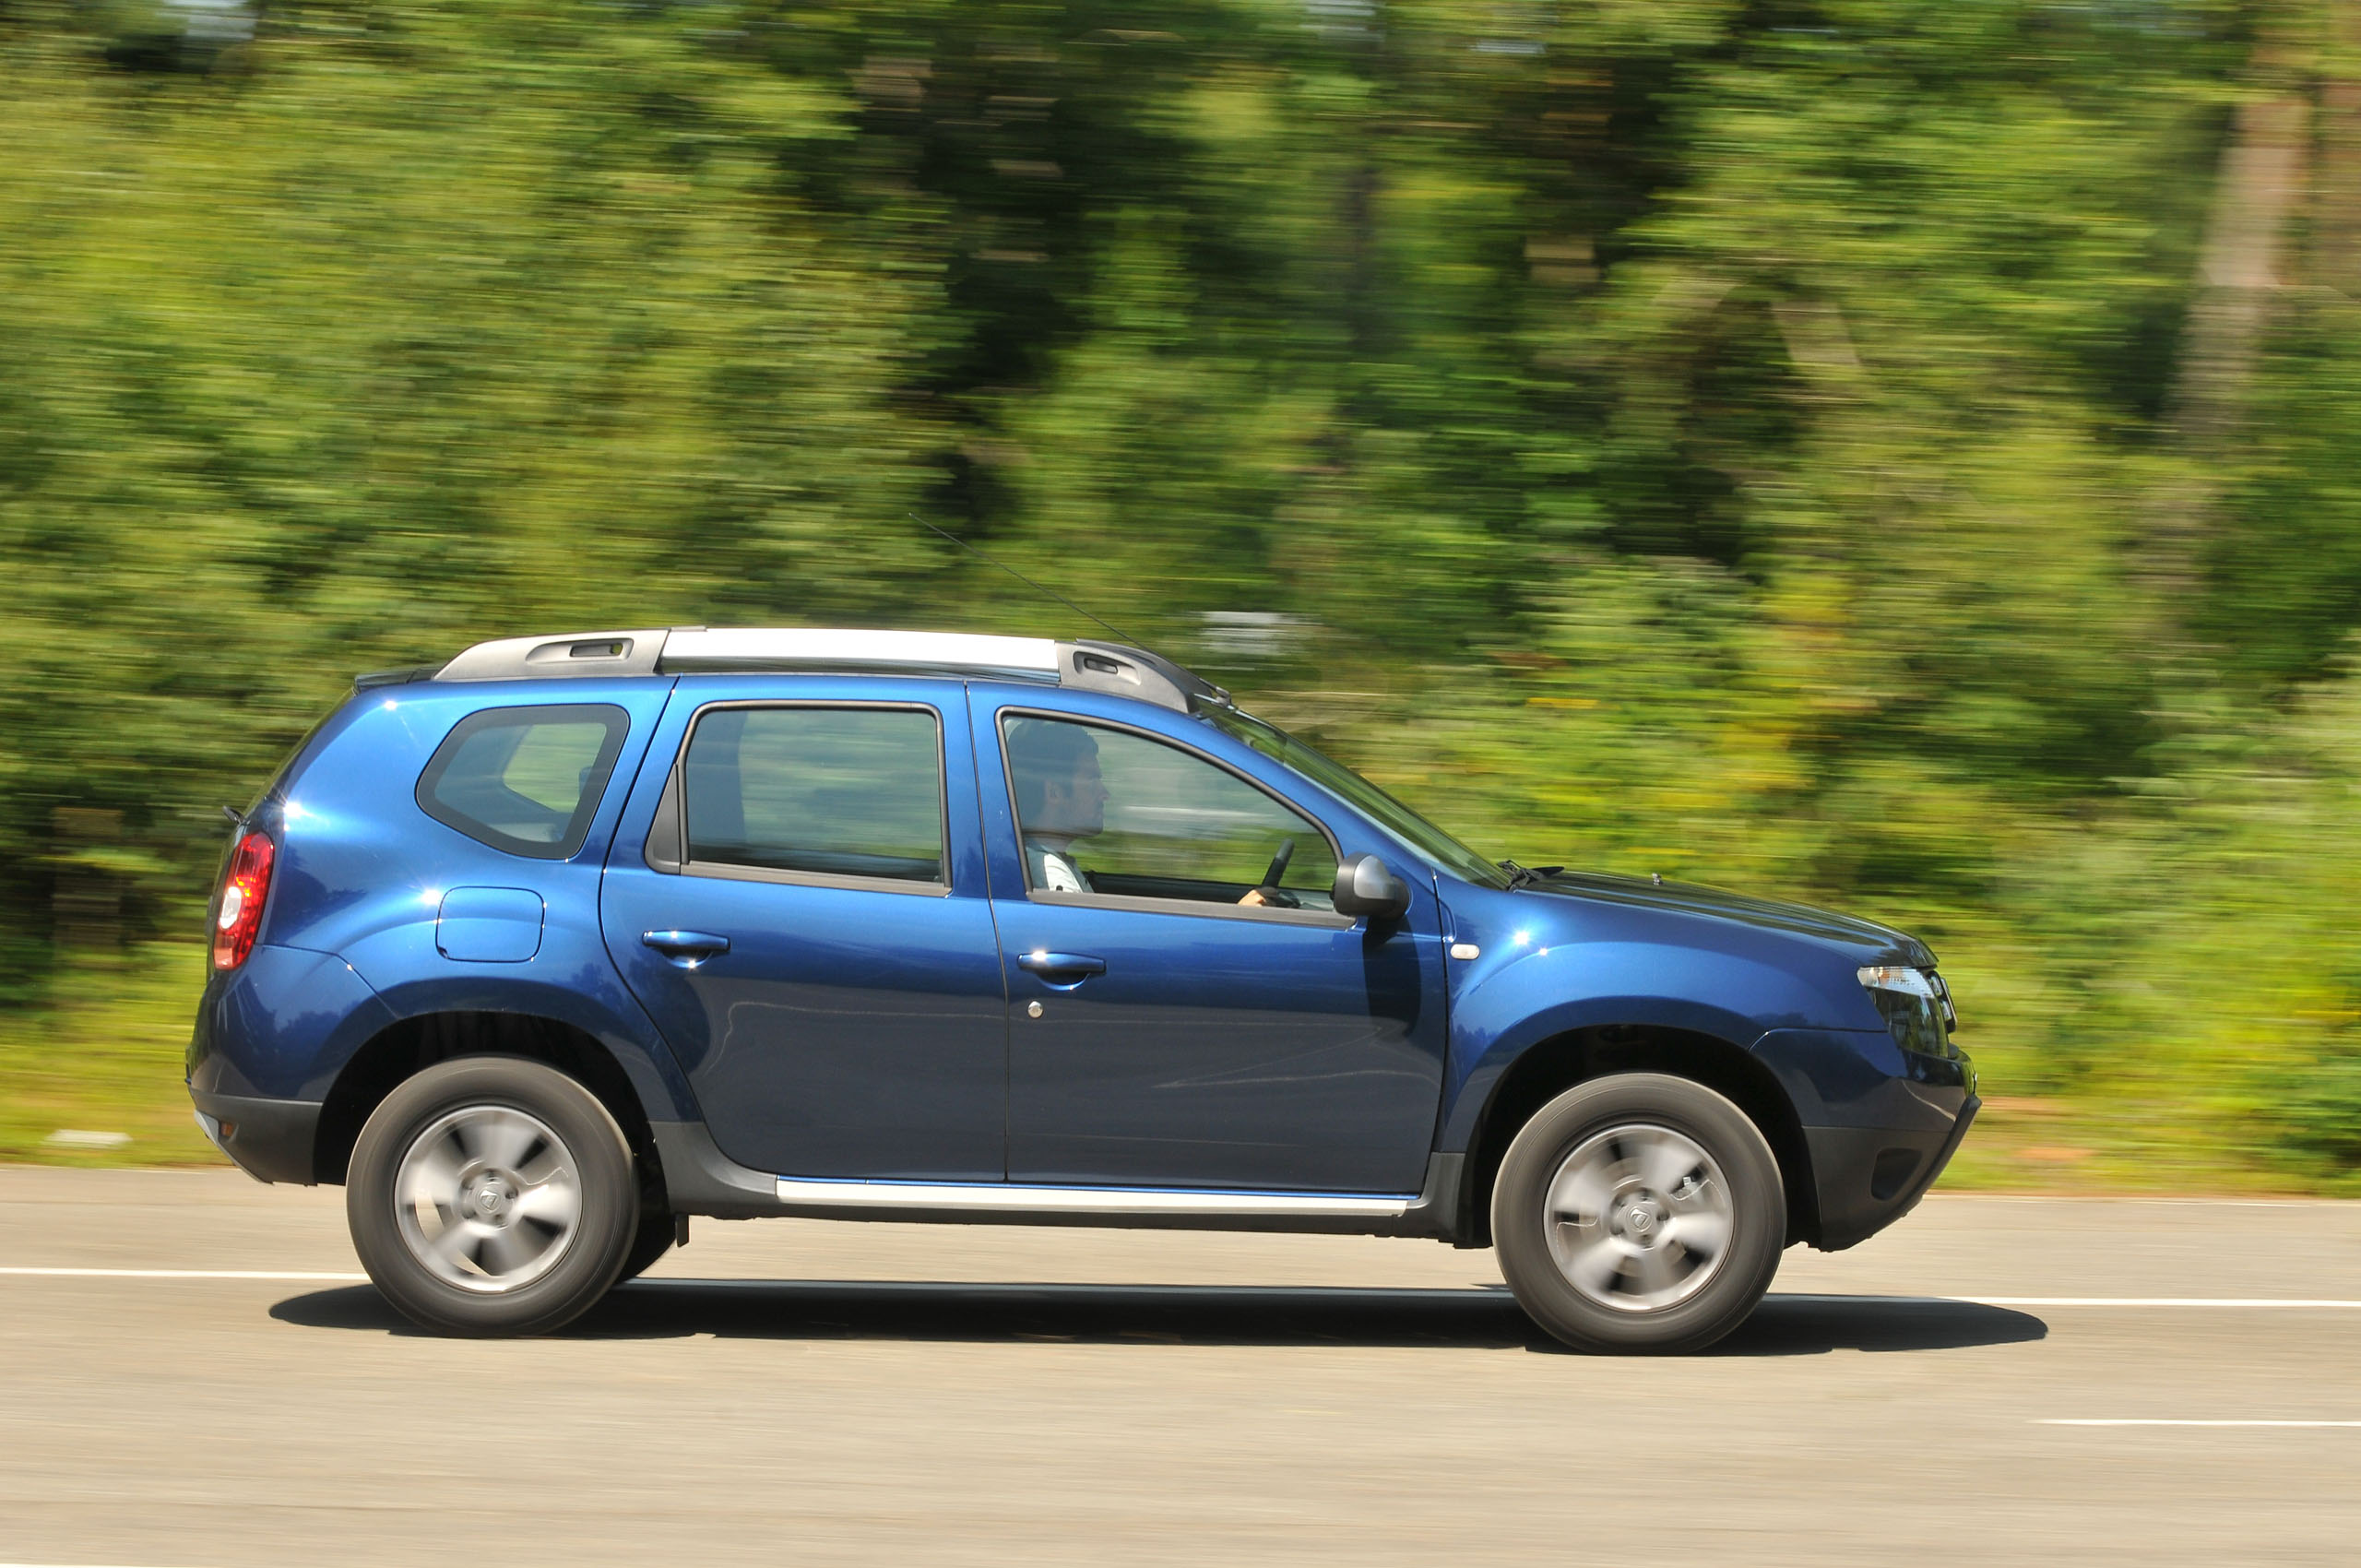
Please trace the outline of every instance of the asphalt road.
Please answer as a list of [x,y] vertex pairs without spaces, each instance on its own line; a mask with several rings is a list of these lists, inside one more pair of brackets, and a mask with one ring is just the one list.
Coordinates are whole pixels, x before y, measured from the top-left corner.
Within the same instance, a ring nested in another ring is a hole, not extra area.
[[[777,1221],[698,1224],[693,1243],[558,1338],[464,1343],[415,1335],[354,1274],[338,1191],[259,1187],[234,1174],[0,1170],[0,1564],[1089,1562],[2355,1563],[2361,1561],[2361,1206],[1935,1197],[1896,1229],[1845,1255],[1792,1252],[1757,1318],[1713,1354],[1681,1360],[1582,1358],[1532,1332],[1501,1289],[1490,1254],[1410,1241]],[[2343,1422],[2340,1425],[2060,1425],[2072,1422]]]

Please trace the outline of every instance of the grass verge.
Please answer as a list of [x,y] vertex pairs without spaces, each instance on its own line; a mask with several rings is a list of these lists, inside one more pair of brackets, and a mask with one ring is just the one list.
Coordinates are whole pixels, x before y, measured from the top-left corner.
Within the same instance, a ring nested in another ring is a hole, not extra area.
[[150,944],[115,955],[80,959],[54,975],[47,1005],[0,1013],[0,1160],[77,1166],[186,1166],[227,1163],[195,1124],[184,1083],[184,1055],[205,973],[205,949],[174,942]]

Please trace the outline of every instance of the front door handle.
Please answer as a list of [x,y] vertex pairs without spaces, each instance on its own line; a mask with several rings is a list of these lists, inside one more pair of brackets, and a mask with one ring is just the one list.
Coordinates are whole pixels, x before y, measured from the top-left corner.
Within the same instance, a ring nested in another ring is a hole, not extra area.
[[1038,975],[1049,984],[1071,986],[1088,977],[1105,973],[1107,967],[1104,959],[1092,956],[1036,949],[1018,956],[1017,962],[1020,968]]
[[644,944],[662,954],[671,962],[685,968],[695,968],[707,959],[730,952],[731,943],[727,936],[691,931],[670,930],[645,932],[642,939]]

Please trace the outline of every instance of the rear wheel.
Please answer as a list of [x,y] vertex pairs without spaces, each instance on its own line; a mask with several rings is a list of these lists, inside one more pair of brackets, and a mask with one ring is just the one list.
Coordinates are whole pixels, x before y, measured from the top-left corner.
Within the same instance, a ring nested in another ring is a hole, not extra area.
[[1655,1074],[1625,1074],[1581,1084],[1545,1106],[1517,1134],[1502,1162],[1492,1197],[1493,1233],[1502,1272],[1521,1305],[1546,1330],[1576,1348],[1607,1352],[1678,1352],[1703,1348],[1742,1323],[1769,1288],[1785,1238],[1785,1199],[1777,1163],[1758,1127],[1729,1099],[1690,1080]]
[[451,1335],[487,1336],[544,1333],[571,1321],[597,1301],[618,1277],[637,1235],[638,1194],[630,1150],[611,1115],[584,1086],[541,1063],[486,1056],[442,1063],[400,1084],[373,1113],[354,1146],[347,1189],[348,1219],[357,1253],[373,1281],[394,1305],[421,1325]]

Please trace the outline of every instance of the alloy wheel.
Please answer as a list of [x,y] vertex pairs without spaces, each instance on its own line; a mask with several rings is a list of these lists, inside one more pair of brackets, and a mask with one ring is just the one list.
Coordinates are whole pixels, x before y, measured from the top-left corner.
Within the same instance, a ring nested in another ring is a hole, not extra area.
[[1721,1266],[1734,1230],[1734,1205],[1728,1184],[1714,1157],[1691,1137],[1659,1124],[1633,1123],[1611,1127],[1586,1139],[1566,1157],[1548,1185],[1544,1218],[1551,1257],[1568,1282],[1586,1300],[1621,1313],[1653,1313],[1675,1306],[1703,1290]]
[[574,1239],[582,1213],[582,1181],[572,1153],[545,1122],[514,1107],[473,1104],[444,1114],[417,1135],[398,1162],[392,1189],[400,1235],[417,1262],[440,1280],[467,1290],[495,1294],[512,1291],[540,1277],[556,1265]]

